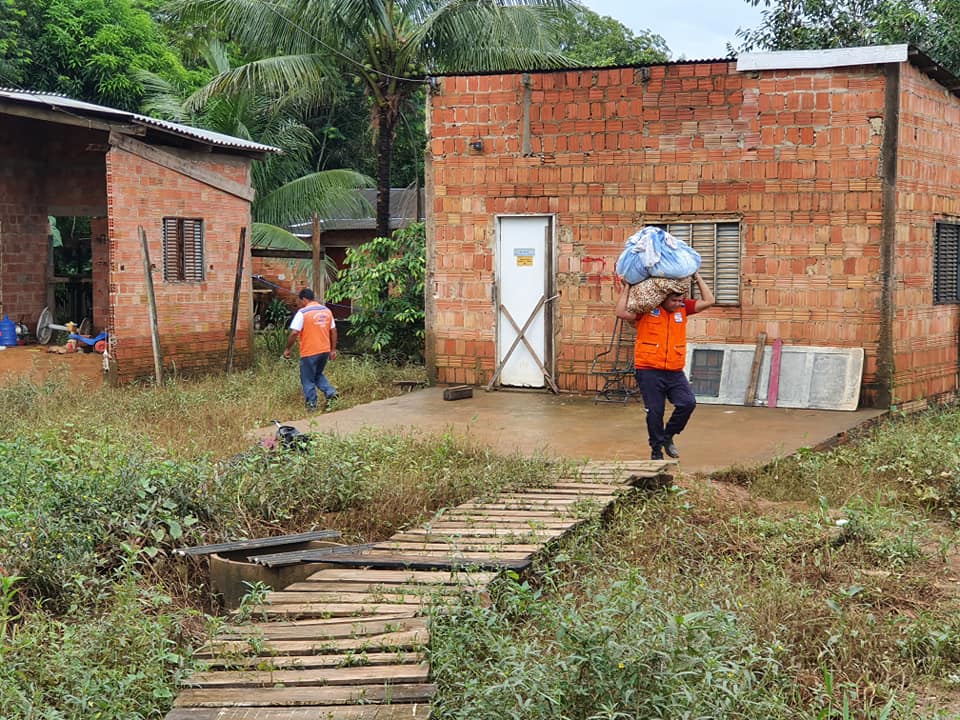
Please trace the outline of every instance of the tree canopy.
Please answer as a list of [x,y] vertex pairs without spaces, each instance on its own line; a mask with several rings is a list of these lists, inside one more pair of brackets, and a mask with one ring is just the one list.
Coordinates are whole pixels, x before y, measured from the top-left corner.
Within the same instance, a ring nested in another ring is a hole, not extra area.
[[170,79],[186,81],[189,76],[177,53],[151,15],[130,0],[0,0],[0,83],[29,89],[63,93],[72,97],[134,111],[139,109],[143,89],[136,77],[137,70],[148,70]]
[[910,43],[924,51],[952,72],[960,74],[960,2],[956,0],[746,0],[752,7],[764,6],[762,23],[755,28],[738,31],[742,50],[766,49],[771,50],[830,48],[899,43]]
[[649,64],[665,62],[670,59],[670,51],[663,37],[647,29],[636,35],[628,28],[612,17],[599,15],[585,7],[578,7],[566,12],[561,30],[561,50],[575,64],[590,67]]
[[377,164],[377,230],[382,236],[390,233],[389,191],[392,183],[392,153],[399,122],[422,91],[427,73],[538,68],[565,64],[557,42],[560,11],[572,5],[568,0],[376,0],[361,3],[354,0],[278,0],[268,3],[251,3],[246,0],[174,0],[170,8],[178,19],[212,25],[261,58],[220,76],[211,91],[255,83],[270,94],[329,91],[346,78],[362,89],[369,102],[375,136]]

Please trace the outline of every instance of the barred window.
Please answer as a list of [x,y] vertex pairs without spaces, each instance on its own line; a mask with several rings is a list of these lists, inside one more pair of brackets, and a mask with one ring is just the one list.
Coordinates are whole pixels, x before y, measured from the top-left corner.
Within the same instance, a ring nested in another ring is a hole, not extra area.
[[163,220],[163,266],[164,280],[170,282],[202,282],[205,278],[203,219],[166,217]]
[[[708,222],[706,223],[672,223],[658,225],[663,229],[692,247],[701,255],[702,262],[700,270],[700,274],[712,290],[719,305],[740,305],[741,250],[740,245],[740,222]],[[699,297],[699,292],[694,284],[692,297]]]
[[935,304],[944,304],[960,302],[960,223],[940,221],[935,223],[933,284]]

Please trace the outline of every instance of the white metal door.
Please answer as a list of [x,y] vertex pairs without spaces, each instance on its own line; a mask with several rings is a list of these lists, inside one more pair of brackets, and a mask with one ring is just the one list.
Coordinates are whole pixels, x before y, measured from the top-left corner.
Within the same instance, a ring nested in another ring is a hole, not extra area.
[[[549,276],[551,263],[550,218],[546,216],[514,216],[498,218],[497,277],[499,299],[497,310],[497,366],[503,365],[499,380],[502,385],[522,387],[545,387],[545,377],[541,365],[548,368],[548,330],[547,297],[550,289]],[[519,329],[530,347],[519,339]]]

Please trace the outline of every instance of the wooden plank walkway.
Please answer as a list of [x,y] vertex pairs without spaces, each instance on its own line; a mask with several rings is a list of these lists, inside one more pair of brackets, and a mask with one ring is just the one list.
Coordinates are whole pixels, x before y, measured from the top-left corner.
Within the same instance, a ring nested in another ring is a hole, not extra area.
[[206,667],[187,678],[166,720],[418,720],[428,717],[434,689],[425,652],[430,637],[425,612],[427,607],[460,602],[465,593],[483,595],[502,569],[525,570],[546,545],[600,514],[631,487],[656,484],[669,474],[672,462],[640,461],[621,464],[588,464],[576,479],[563,480],[551,486],[506,492],[487,502],[475,500],[439,512],[424,526],[399,532],[385,541],[364,546],[355,552],[317,555],[324,566],[306,580],[269,593],[264,604],[249,609],[255,621],[224,626],[214,640],[199,653]]

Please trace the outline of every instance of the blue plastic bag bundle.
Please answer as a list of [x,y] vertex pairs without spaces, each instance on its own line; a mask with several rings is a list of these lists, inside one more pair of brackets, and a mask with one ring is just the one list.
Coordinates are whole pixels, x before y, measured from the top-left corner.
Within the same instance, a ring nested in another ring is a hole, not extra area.
[[627,283],[632,285],[643,281],[650,277],[659,277],[677,279],[689,277],[699,270],[701,263],[701,257],[693,248],[664,230],[654,226],[646,226],[628,238],[616,265],[616,271]]

